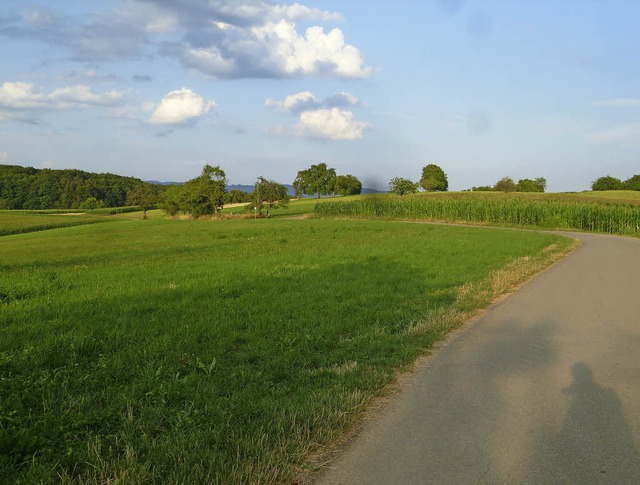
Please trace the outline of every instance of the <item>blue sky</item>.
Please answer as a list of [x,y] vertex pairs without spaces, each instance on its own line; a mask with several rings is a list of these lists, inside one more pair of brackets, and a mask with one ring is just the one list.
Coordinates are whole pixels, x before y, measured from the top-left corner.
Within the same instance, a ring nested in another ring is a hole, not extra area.
[[585,191],[596,177],[609,174],[624,179],[640,172],[640,32],[637,27],[640,3],[632,0],[482,0],[371,0],[282,2],[262,0],[67,0],[45,1],[3,0],[0,10],[0,163],[118,173],[148,180],[183,181],[198,175],[205,163],[222,166],[231,183],[252,184],[259,175],[289,184],[299,170],[324,161],[341,173],[353,173],[368,186],[383,188],[396,175],[418,181],[422,166],[435,162],[447,172],[452,191],[494,183],[502,177],[523,178],[546,177],[549,191]]

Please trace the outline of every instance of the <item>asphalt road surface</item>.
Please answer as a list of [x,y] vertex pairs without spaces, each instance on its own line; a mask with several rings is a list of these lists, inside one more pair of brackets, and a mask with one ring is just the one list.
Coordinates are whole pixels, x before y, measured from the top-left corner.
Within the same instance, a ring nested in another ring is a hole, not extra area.
[[484,316],[443,347],[432,360],[403,382],[400,393],[363,430],[341,455],[320,475],[319,484],[510,484],[640,484],[640,240],[588,234],[572,234],[583,242],[577,251],[525,285],[522,289],[490,309]]

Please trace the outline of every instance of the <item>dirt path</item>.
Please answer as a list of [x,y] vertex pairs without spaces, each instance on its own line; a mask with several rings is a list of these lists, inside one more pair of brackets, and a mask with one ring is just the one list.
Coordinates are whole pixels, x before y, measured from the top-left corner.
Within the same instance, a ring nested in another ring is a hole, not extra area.
[[581,248],[490,310],[479,320],[452,340],[428,363],[403,382],[401,392],[373,419],[335,462],[320,477],[319,484],[640,484],[640,240],[588,234],[571,234],[583,241]]

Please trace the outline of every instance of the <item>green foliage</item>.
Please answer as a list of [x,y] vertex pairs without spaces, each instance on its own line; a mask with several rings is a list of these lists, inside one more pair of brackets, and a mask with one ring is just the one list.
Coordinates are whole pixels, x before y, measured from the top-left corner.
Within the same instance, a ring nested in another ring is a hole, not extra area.
[[427,194],[405,198],[388,196],[384,197],[373,197],[345,202],[328,202],[316,205],[316,213],[320,216],[361,217],[408,218],[457,222],[497,224],[587,231],[617,234],[640,235],[640,205],[623,202],[571,197],[551,197],[522,194],[488,194],[467,192],[455,194]]
[[458,309],[457,288],[476,282],[480,287],[489,273],[518,258],[543,253],[544,247],[564,241],[555,235],[390,223],[315,220],[225,221],[217,225],[199,221],[129,220],[0,239],[0,483],[289,483],[308,452],[327,444],[346,428],[380,388],[392,380],[396,367],[408,364],[458,321],[444,319]]
[[143,212],[143,219],[147,219],[147,211],[154,208],[160,199],[160,192],[157,186],[147,183],[130,190],[127,197],[127,204],[139,206]]
[[323,195],[335,192],[336,188],[336,181],[337,177],[335,168],[328,168],[326,163],[313,164],[309,169],[299,171],[293,183],[295,193],[298,198],[303,194],[310,195],[315,195],[319,198]]
[[252,194],[243,191],[238,189],[233,189],[226,192],[224,196],[224,200],[225,204],[231,204],[249,202],[252,200]]
[[361,194],[362,190],[362,184],[354,175],[349,174],[345,175],[339,175],[336,177],[335,190],[336,193],[345,196],[353,195],[357,195]]
[[494,191],[494,187],[490,186],[473,186],[471,190],[475,192],[487,192]]
[[640,175],[635,175],[627,179],[623,184],[623,189],[626,190],[631,190],[640,191]]
[[623,184],[620,179],[610,176],[605,176],[597,179],[592,183],[591,189],[594,191],[620,190],[624,190]]
[[396,177],[391,179],[389,183],[389,189],[391,193],[401,196],[403,195],[416,193],[418,189],[419,184],[415,183],[408,179],[400,177]]
[[287,187],[272,180],[268,180],[263,177],[259,177],[255,185],[252,200],[252,206],[257,208],[259,215],[262,215],[262,208],[266,206],[266,216],[270,217],[271,209],[281,207],[285,208],[288,207],[290,197],[289,197]]
[[494,191],[507,192],[515,192],[517,188],[515,183],[512,178],[508,177],[504,177],[495,184],[493,188]]
[[426,191],[448,191],[448,181],[446,173],[438,166],[434,164],[430,164],[422,168],[422,176],[420,180],[420,186]]
[[189,214],[196,218],[206,215],[216,214],[224,207],[227,181],[225,172],[218,166],[211,166],[207,164],[203,169],[201,175],[188,181],[184,184],[172,186],[166,190],[160,201],[160,208],[170,215],[174,216],[180,213]]
[[519,180],[516,186],[516,192],[545,192],[547,183],[546,178],[540,177],[533,180],[529,179],[523,179]]
[[141,180],[131,177],[125,177],[107,173],[101,174],[90,173],[78,170],[62,170],[40,169],[9,165],[0,165],[0,209],[26,209],[37,210],[59,208],[89,208],[87,201],[96,199],[96,207],[120,207],[126,205],[127,192],[143,184]]

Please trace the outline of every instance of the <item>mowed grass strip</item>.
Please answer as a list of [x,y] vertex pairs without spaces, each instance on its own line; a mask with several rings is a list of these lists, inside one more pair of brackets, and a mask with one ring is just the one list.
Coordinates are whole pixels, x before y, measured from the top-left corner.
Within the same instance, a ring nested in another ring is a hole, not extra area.
[[287,483],[305,464],[306,457],[344,432],[372,398],[391,382],[396,374],[464,318],[568,250],[573,241],[549,234],[377,221],[288,220],[208,221],[125,221],[3,237],[0,242],[0,483]]

